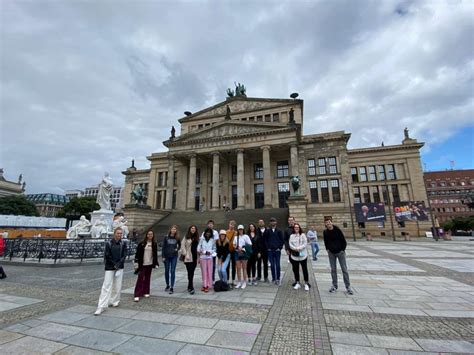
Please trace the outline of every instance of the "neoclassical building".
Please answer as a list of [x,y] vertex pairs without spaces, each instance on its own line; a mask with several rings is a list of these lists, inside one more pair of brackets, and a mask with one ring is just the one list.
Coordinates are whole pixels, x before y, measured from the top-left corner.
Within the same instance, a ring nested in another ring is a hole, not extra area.
[[[132,166],[125,171],[125,204],[131,204],[131,191],[139,184],[148,196],[147,203],[153,210],[170,212],[174,211],[221,210],[228,207],[234,210],[246,210],[272,208],[292,208],[304,224],[314,223],[322,228],[324,216],[332,216],[348,233],[354,223],[357,230],[372,231],[380,235],[391,227],[388,218],[385,224],[357,225],[349,207],[354,203],[367,202],[426,201],[426,191],[424,185],[419,150],[424,145],[409,137],[406,130],[404,141],[400,145],[355,149],[346,148],[351,135],[342,131],[317,134],[303,135],[303,100],[256,98],[239,95],[194,113],[187,112],[180,120],[180,134],[176,136],[173,130],[170,138],[162,143],[168,148],[167,152],[153,153],[146,158],[150,161],[150,169],[138,170]],[[291,176],[299,176],[301,181],[299,196],[289,198],[293,194],[290,180]],[[412,233],[429,228],[429,223],[421,226],[419,222],[415,229],[405,225]],[[396,224],[394,228],[403,228]]]

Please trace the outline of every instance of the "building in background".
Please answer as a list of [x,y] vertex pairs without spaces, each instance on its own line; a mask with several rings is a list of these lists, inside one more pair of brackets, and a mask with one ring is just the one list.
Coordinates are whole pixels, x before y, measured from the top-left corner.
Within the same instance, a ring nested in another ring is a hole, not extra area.
[[[292,95],[293,99],[251,98],[244,95],[230,97],[217,104],[194,113],[188,112],[180,120],[180,136],[172,128],[170,138],[162,143],[169,149],[165,152],[152,153],[146,158],[151,162],[148,169],[138,170],[133,165],[125,171],[125,209],[132,203],[131,192],[139,186],[145,190],[149,207],[157,213],[162,212],[211,210],[218,211],[227,208],[238,210],[255,210],[254,217],[258,216],[258,209],[274,209],[289,208],[289,213],[294,214],[303,225],[314,224],[319,231],[324,229],[324,217],[331,216],[344,232],[352,234],[352,222],[358,229],[357,234],[371,233],[375,235],[399,234],[407,232],[413,235],[424,235],[424,231],[430,229],[430,221],[398,224],[393,219],[394,229],[389,220],[357,224],[351,215],[353,203],[383,203],[391,219],[388,205],[401,201],[427,201],[420,158],[420,150],[425,144],[409,137],[407,128],[401,144],[366,148],[348,149],[347,145],[351,134],[342,131],[303,135],[303,100],[297,99],[298,94]],[[291,178],[298,176],[301,186],[296,196],[292,196],[292,185]]]
[[457,217],[463,217],[474,216],[474,210],[467,205],[467,201],[474,195],[474,169],[468,170],[452,170],[428,172],[424,172],[424,179],[434,216],[437,217],[439,224]]
[[78,190],[74,189],[72,190],[66,190],[65,192],[65,196],[69,198],[69,200],[73,199],[74,198],[82,197],[84,194],[85,193],[81,190]]
[[62,209],[67,202],[69,202],[69,198],[64,195],[55,194],[51,193],[42,193],[38,194],[29,194],[25,197],[30,201],[34,203],[40,216],[47,217],[56,217],[58,212]]
[[[123,191],[123,187],[119,186],[114,186],[113,189],[111,197],[111,207],[114,212],[118,212],[121,208],[122,195]],[[99,185],[98,184],[93,186],[85,188],[84,192],[83,197],[97,197],[99,189]]]
[[25,190],[26,183],[22,180],[22,176],[20,173],[20,175],[17,182],[10,181],[5,179],[4,175],[4,171],[3,168],[0,168],[0,197],[12,195],[20,195],[24,194]]

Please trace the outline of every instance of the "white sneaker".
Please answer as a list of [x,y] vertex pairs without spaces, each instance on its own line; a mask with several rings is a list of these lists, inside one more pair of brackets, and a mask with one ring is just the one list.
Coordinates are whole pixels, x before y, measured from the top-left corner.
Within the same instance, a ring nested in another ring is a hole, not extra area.
[[236,286],[236,288],[241,288],[242,284],[241,282],[238,282]]
[[112,307],[119,307],[120,301],[118,301],[113,303],[112,302]]
[[104,312],[103,308],[99,308],[101,307],[97,308],[97,309],[94,314],[95,315],[97,316]]
[[296,291],[297,290],[301,288],[301,285],[299,283],[295,283],[297,284],[293,287]]
[[309,291],[310,290],[310,286],[307,284],[306,283],[304,287],[305,291]]
[[149,298],[150,296],[150,294],[145,294],[144,296],[145,298]]
[[245,289],[247,285],[246,282],[243,282],[242,286],[240,287],[243,289]]
[[139,301],[139,297],[135,297],[134,300],[134,302],[138,302]]

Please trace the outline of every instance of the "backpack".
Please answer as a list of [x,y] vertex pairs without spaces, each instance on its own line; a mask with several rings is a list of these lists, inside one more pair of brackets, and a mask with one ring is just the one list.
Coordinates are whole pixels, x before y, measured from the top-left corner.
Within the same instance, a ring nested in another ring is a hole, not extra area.
[[219,280],[215,282],[214,287],[214,292],[218,292],[227,291],[229,290],[229,284],[223,281]]

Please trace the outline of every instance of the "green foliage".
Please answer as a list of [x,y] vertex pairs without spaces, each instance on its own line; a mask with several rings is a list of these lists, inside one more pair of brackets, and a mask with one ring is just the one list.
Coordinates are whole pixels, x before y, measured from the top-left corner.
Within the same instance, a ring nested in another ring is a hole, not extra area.
[[73,215],[76,216],[85,215],[90,220],[90,214],[92,211],[100,209],[100,207],[97,203],[95,197],[77,197],[79,198],[74,198],[67,203],[58,213],[57,217],[61,217],[66,218]]
[[0,198],[0,214],[11,215],[37,216],[40,216],[35,206],[31,201],[27,200],[25,196],[21,195],[13,195],[11,196],[5,196]]
[[443,225],[444,230],[449,230],[453,231],[462,230],[466,231],[469,230],[474,229],[474,216],[469,216],[471,217],[461,217],[446,221]]

